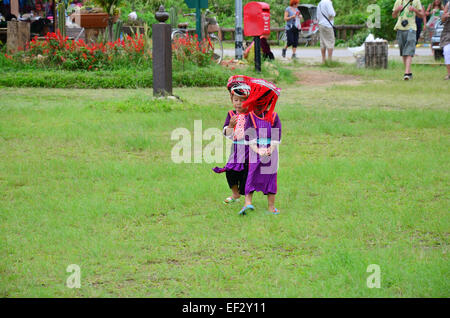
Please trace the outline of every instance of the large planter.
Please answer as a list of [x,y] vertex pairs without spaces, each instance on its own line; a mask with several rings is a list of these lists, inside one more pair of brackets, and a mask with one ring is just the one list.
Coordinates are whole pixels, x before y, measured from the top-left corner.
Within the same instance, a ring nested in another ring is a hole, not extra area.
[[103,28],[107,27],[108,23],[108,14],[104,13],[78,13],[80,14],[75,14],[75,23],[84,28]]

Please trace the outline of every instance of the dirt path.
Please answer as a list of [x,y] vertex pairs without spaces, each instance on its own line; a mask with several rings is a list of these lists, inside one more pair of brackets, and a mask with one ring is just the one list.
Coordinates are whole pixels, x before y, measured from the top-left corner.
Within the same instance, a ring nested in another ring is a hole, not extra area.
[[306,86],[320,86],[343,85],[359,85],[363,83],[362,79],[360,77],[356,76],[339,74],[330,70],[321,70],[305,68],[297,70],[293,73],[298,79],[298,84]]

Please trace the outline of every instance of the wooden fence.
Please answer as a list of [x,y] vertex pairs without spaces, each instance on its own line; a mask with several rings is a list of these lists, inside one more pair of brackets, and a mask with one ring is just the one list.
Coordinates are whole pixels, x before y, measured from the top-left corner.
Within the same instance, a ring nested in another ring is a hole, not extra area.
[[[341,39],[345,41],[352,38],[356,32],[367,27],[363,24],[361,25],[338,25],[334,27],[337,29],[337,39]],[[235,28],[221,28],[219,34],[223,42],[235,42]],[[281,36],[285,31],[284,27],[275,27],[271,29],[271,33],[276,33],[276,41],[270,41],[271,44],[275,44],[279,45]],[[69,37],[76,37],[82,29],[80,28],[67,28]],[[126,34],[130,34],[132,33],[129,26],[123,26],[122,31]],[[196,29],[189,28],[188,31],[191,35],[195,33]],[[6,28],[0,30],[0,35],[5,32],[5,39],[6,37]],[[84,31],[80,38],[84,38],[85,36]],[[142,33],[144,32],[144,28],[140,27]],[[137,27],[133,27],[133,29],[137,30]],[[247,39],[250,40],[250,38]]]
[[[338,25],[334,27],[337,29],[337,39],[341,39],[345,41],[348,39],[351,39],[356,31],[366,28],[365,24],[360,25]],[[235,42],[235,28],[221,28],[222,41],[227,42]],[[273,32],[277,34],[275,42],[278,44],[282,34],[286,29],[283,27],[277,27],[275,28],[271,28],[271,32]],[[195,32],[195,29],[189,29],[189,32]]]

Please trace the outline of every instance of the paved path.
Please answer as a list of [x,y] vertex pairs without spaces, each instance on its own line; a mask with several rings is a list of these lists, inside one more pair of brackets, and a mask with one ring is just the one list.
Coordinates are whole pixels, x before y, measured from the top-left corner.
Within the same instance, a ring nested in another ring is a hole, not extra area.
[[[321,53],[320,48],[308,48],[298,47],[297,50],[297,58],[300,60],[304,59],[312,61],[321,60]],[[346,48],[335,48],[333,55],[337,60],[343,61],[354,62],[355,60],[351,51]],[[416,56],[427,57],[432,57],[431,48],[416,48]],[[400,58],[398,48],[389,48],[389,57],[395,57]],[[235,55],[234,49],[224,49],[224,56],[232,59]],[[276,58],[281,58],[281,48],[272,48],[272,52],[273,52]],[[287,52],[287,58],[291,58],[292,52],[290,47]]]

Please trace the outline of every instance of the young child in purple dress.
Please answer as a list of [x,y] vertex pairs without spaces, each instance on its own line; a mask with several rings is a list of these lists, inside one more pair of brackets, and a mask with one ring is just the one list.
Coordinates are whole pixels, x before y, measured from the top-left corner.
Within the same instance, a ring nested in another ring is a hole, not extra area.
[[241,195],[245,195],[245,188],[248,171],[248,158],[249,154],[248,145],[248,136],[246,141],[245,130],[247,125],[248,115],[243,108],[243,104],[249,96],[250,90],[250,86],[245,83],[249,78],[242,76],[232,76],[229,80],[227,86],[230,93],[231,100],[235,110],[228,112],[224,125],[223,130],[224,135],[233,141],[232,150],[228,162],[224,168],[217,167],[212,170],[217,173],[221,173],[225,172],[228,184],[232,191],[232,195],[223,201],[226,205],[238,201]]
[[275,198],[277,190],[278,150],[278,146],[281,140],[281,122],[278,116],[274,111],[276,102],[281,90],[271,83],[264,80],[256,79],[252,79],[250,83],[251,89],[250,96],[244,104],[249,113],[248,127],[249,144],[250,148],[249,155],[249,165],[247,179],[245,187],[245,205],[238,214],[244,215],[250,210],[254,210],[252,203],[253,193],[258,190],[268,197],[268,211],[273,214],[279,214],[279,210],[275,206]]

